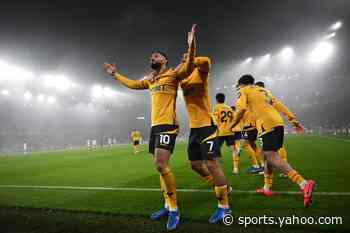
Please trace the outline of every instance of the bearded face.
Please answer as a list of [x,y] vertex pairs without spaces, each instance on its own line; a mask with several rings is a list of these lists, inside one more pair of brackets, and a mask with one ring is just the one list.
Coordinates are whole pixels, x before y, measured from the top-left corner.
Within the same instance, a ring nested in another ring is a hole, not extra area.
[[155,70],[159,69],[161,66],[167,62],[167,60],[162,54],[158,53],[154,53],[151,55],[150,62],[150,67]]

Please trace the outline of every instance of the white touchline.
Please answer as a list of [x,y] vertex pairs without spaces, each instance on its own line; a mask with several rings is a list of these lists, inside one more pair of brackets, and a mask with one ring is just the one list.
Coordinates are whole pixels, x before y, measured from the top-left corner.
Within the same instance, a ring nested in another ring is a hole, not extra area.
[[[136,187],[92,187],[70,186],[42,186],[22,185],[0,185],[0,188],[26,189],[46,189],[69,190],[85,190],[108,191],[152,191],[160,192],[159,188]],[[313,195],[326,196],[350,196],[350,192],[314,192]],[[179,188],[181,189],[177,189],[177,192],[199,192],[210,193],[214,190],[206,189],[183,189]],[[284,195],[300,195],[302,192],[292,191],[274,191],[275,194]],[[243,190],[237,190],[233,189],[233,193],[248,193],[255,194],[255,191]]]

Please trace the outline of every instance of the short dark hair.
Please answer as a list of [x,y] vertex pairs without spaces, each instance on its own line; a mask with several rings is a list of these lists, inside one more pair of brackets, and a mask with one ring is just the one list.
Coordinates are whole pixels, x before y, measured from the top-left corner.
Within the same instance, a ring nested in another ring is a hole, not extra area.
[[265,86],[264,82],[260,81],[259,81],[255,83],[255,85],[261,87],[265,88]]
[[246,75],[241,76],[238,81],[238,85],[253,85],[255,81],[252,75],[248,74],[244,74]]
[[224,103],[225,101],[225,94],[221,93],[217,93],[219,94],[216,94],[216,99],[218,103]]
[[236,107],[235,106],[231,106],[231,108],[234,112],[236,109]]
[[167,64],[169,60],[167,56],[164,52],[159,51],[155,51],[152,53],[158,53],[162,55],[162,56],[166,58],[167,62]]

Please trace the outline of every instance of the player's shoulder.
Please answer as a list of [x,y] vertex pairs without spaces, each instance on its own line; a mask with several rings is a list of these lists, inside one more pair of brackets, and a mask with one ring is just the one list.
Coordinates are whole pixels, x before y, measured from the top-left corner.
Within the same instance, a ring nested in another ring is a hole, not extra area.
[[209,72],[211,68],[211,59],[209,57],[203,56],[197,56],[199,57],[195,57],[194,62],[195,65],[197,70],[202,70],[200,71],[207,70]]
[[168,81],[174,82],[172,81],[179,81],[175,78],[179,75],[178,71],[179,70],[173,67],[171,67],[165,71],[161,74],[159,75],[159,79],[169,82]]
[[222,108],[223,108],[227,110],[232,110],[230,106],[224,103],[222,104]]
[[226,107],[227,111],[233,111],[233,110],[230,105],[226,104],[225,105],[225,109]]
[[206,56],[199,56],[195,57],[194,61],[195,63],[200,62],[206,62],[211,63],[211,61],[210,57]]
[[262,87],[261,87],[253,85],[249,85],[247,86],[246,86],[242,88],[240,88],[241,93],[247,93],[247,94],[261,91],[262,90],[266,90]]
[[225,107],[225,104],[221,103],[216,103],[218,104],[215,104],[214,108],[217,109],[221,109]]
[[169,68],[160,75],[160,77],[170,77],[177,76],[179,71],[179,69],[177,68],[171,67]]

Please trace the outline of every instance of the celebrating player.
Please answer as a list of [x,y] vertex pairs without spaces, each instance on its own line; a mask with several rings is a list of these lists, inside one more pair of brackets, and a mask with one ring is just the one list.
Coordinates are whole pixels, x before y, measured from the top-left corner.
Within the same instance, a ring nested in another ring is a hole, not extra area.
[[140,153],[139,152],[139,146],[141,138],[141,134],[140,131],[134,130],[131,133],[130,138],[131,136],[132,144],[133,144],[134,154]]
[[[228,187],[225,176],[217,159],[220,155],[217,137],[217,129],[211,111],[211,106],[208,91],[208,79],[211,66],[211,62],[209,57],[195,57],[194,64],[194,70],[187,78],[181,81],[181,86],[189,118],[190,129],[190,133],[187,151],[188,151],[188,157],[191,164],[191,168],[207,181],[209,185],[213,186],[218,200],[218,207],[209,219],[209,223],[218,223],[224,218],[225,214],[230,212],[228,196],[228,190],[232,187]],[[179,67],[183,66],[188,58],[189,54],[184,54],[182,62]]]
[[312,201],[312,195],[315,184],[314,180],[306,180],[284,160],[278,155],[278,150],[283,146],[284,132],[284,125],[283,120],[277,110],[271,105],[270,96],[265,89],[254,85],[254,78],[250,75],[243,75],[238,81],[239,91],[236,106],[238,111],[233,122],[233,127],[239,122],[247,111],[251,112],[255,117],[259,135],[262,139],[265,164],[264,176],[265,186],[261,189],[256,191],[270,197],[272,194],[271,186],[268,184],[272,183],[272,173],[274,168],[279,170],[285,174],[294,183],[298,184],[303,193],[304,199],[304,207],[307,208]]
[[[297,119],[295,115],[279,100],[274,96],[271,93],[271,92],[266,89],[265,89],[270,96],[271,104],[280,114],[282,114],[287,117],[288,121],[295,129],[298,133],[303,133],[304,129]],[[287,152],[283,144],[282,148],[279,149],[278,153],[281,157],[283,160],[287,161]],[[265,86],[264,82],[260,81],[255,83],[255,85],[260,87],[265,88]],[[285,174],[281,173],[279,177],[286,177]]]
[[149,152],[154,155],[154,164],[160,175],[160,183],[165,201],[165,207],[156,212],[151,215],[151,219],[157,220],[164,216],[168,216],[167,227],[168,230],[174,230],[178,225],[180,218],[177,206],[176,195],[176,189],[175,178],[168,164],[170,157],[174,149],[176,137],[178,132],[178,124],[176,118],[176,99],[178,86],[180,79],[187,77],[190,73],[194,57],[194,43],[195,25],[193,25],[191,32],[188,33],[188,55],[184,64],[179,69],[167,68],[168,59],[165,54],[160,52],[153,52],[150,58],[150,65],[153,71],[144,80],[131,80],[120,74],[117,70],[115,65],[105,63],[105,70],[115,79],[124,85],[132,89],[149,89],[151,93],[151,133],[149,143]]
[[217,123],[218,129],[218,134],[219,152],[223,143],[225,142],[227,146],[231,149],[232,155],[232,174],[238,174],[239,150],[240,141],[241,137],[241,130],[238,125],[238,127],[236,127],[235,132],[231,131],[231,127],[234,116],[235,109],[225,104],[225,94],[221,93],[217,93],[216,98],[217,103],[214,107],[214,115]]

